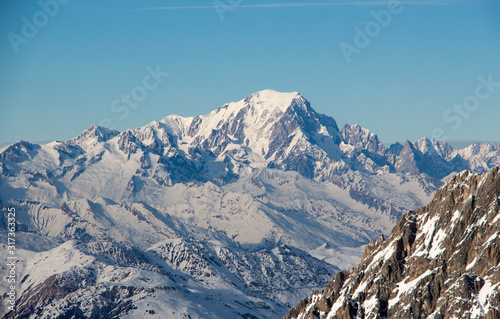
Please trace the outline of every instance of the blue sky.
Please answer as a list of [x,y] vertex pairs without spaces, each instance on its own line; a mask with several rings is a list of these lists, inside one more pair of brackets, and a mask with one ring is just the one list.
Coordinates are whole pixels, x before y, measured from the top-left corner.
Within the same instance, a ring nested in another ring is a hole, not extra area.
[[[451,140],[484,140],[500,142],[500,1],[402,1],[398,3],[383,1],[270,1],[244,0],[168,1],[140,0],[48,0],[34,1],[2,0],[0,4],[0,142],[65,140],[75,136],[93,124],[105,124],[120,130],[138,127],[171,114],[190,116],[205,114],[227,102],[240,100],[252,93],[267,88],[283,91],[299,91],[319,112],[334,117],[339,125],[358,123],[377,134],[384,143],[417,139],[425,136]],[[160,82],[151,77],[151,70],[161,71]],[[127,105],[122,98],[133,93],[136,98]]]

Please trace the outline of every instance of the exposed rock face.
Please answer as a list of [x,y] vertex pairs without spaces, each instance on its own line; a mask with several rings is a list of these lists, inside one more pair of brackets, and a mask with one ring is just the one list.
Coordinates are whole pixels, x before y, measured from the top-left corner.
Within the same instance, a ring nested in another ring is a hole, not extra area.
[[353,125],[346,124],[341,131],[342,138],[344,143],[348,144],[353,145],[356,149],[365,150],[371,153],[382,155],[386,154],[386,150],[382,143],[379,141],[377,135],[372,133],[366,129],[361,127],[357,124]]
[[414,174],[424,173],[435,178],[440,179],[455,171],[460,171],[469,168],[469,163],[462,158],[461,155],[454,151],[448,143],[442,141],[431,140],[424,138],[412,143],[407,141],[396,159],[395,166],[396,171]]
[[387,240],[382,237],[375,243],[368,244],[363,259],[358,267],[347,272],[340,272],[335,275],[324,291],[314,293],[288,312],[285,319],[359,318],[500,318],[500,168],[496,167],[481,175],[475,175],[465,171],[457,175],[439,190],[430,204],[402,217]]

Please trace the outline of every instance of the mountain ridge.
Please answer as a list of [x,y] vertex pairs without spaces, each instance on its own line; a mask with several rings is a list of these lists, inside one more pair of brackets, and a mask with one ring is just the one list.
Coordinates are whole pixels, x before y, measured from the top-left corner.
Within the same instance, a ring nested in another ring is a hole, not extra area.
[[[254,310],[256,318],[279,317],[290,307],[314,289],[311,285],[324,286],[337,270],[352,267],[361,257],[361,247],[389,231],[409,208],[415,209],[428,203],[432,195],[443,182],[438,178],[468,164],[474,171],[482,171],[500,162],[500,149],[486,145],[446,153],[442,159],[430,140],[427,149],[408,143],[404,155],[382,145],[376,135],[357,125],[345,125],[340,131],[334,118],[316,112],[304,98],[296,93],[265,91],[225,105],[206,115],[191,117],[169,116],[141,127],[120,132],[94,126],[68,141],[37,144],[22,141],[0,150],[0,205],[17,208],[19,236],[25,238],[22,264],[36,263],[38,251],[59,256],[62,265],[77,262],[58,253],[67,241],[77,241],[76,248],[106,242],[108,248],[81,253],[97,259],[89,264],[73,264],[76,268],[60,272],[51,268],[55,277],[39,277],[31,290],[24,290],[23,300],[35,300],[38,292],[52,292],[55,283],[65,283],[72,296],[68,300],[59,295],[54,301],[63,308],[59,313],[46,303],[40,310],[45,316],[83,313],[89,316],[98,309],[123,316],[141,315],[136,311],[154,310],[146,307],[141,298],[154,300],[155,310],[177,319],[188,313],[194,318],[208,310],[214,318],[246,316]],[[102,293],[111,298],[93,299],[102,308],[70,307],[75,297]],[[269,278],[283,278],[295,266],[301,269],[294,280],[309,288],[296,292],[297,285],[281,286],[281,280],[269,281]],[[158,243],[164,243],[169,262],[149,255]],[[176,314],[172,303],[157,300],[172,300],[168,295],[186,299],[182,311]],[[222,291],[211,305],[202,300],[209,297],[209,286],[215,283]],[[67,280],[72,274],[88,279],[88,284],[71,285]],[[108,270],[116,266],[122,277],[110,277]],[[110,251],[121,251],[119,262],[109,258]],[[252,286],[249,275],[266,274]],[[192,271],[199,264],[203,274],[210,274],[209,280]],[[441,164],[435,167],[429,164],[435,156]],[[239,263],[223,262],[232,255]],[[218,317],[214,304],[224,309]],[[314,276],[317,269],[325,269],[320,277]],[[2,216],[1,230],[5,230],[6,218]],[[175,287],[175,293],[164,287]],[[165,244],[174,241],[183,244]],[[150,252],[145,255],[132,252]]]
[[403,216],[387,239],[383,237],[367,246],[361,263],[350,272],[338,272],[323,291],[314,293],[289,311],[285,318],[377,318],[382,317],[429,318],[496,318],[500,315],[500,267],[500,168],[496,167],[481,175],[475,175],[465,171],[457,175],[436,192],[435,198],[428,206],[420,208],[417,212],[410,212]]

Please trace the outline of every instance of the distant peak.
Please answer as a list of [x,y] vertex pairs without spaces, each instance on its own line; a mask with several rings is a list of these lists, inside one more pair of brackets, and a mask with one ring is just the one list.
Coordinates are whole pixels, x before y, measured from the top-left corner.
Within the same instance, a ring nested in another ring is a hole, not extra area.
[[70,145],[76,145],[81,147],[82,149],[87,150],[101,142],[105,142],[119,134],[120,132],[116,130],[100,126],[93,124],[87,130],[83,131],[80,135],[65,142]]
[[295,97],[301,97],[301,95],[297,92],[282,92],[271,89],[265,89],[251,94],[252,97],[254,95],[266,97],[268,98],[277,97],[287,96],[287,95]]
[[376,153],[382,154],[387,150],[383,145],[378,139],[377,135],[364,128],[358,124],[351,125],[349,124],[345,124],[341,131],[341,133],[344,143],[352,145],[359,149],[365,149],[371,152]]
[[97,124],[92,124],[88,129],[81,133],[83,134],[80,134],[86,136],[91,135],[95,135],[99,136],[108,135],[115,135],[119,134],[119,131],[101,126],[95,125]]
[[342,129],[342,131],[348,132],[346,131],[355,132],[363,133],[367,135],[376,135],[372,133],[367,129],[357,124],[350,125],[349,123],[346,123]]
[[430,139],[425,137],[416,141],[413,145],[421,152],[425,154],[430,152],[431,153],[436,154],[442,157],[444,157],[451,153],[453,149],[447,142],[443,141],[438,141],[434,138]]
[[271,89],[267,89],[252,94],[244,100],[248,104],[257,108],[276,108],[283,112],[290,106],[293,104],[294,100],[299,99],[305,102],[305,99],[297,92],[279,92]]

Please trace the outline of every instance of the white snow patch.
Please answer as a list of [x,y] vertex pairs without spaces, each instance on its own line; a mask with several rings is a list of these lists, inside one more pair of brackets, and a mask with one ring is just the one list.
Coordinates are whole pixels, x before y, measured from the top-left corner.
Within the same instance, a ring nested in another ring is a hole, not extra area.
[[454,225],[458,220],[461,216],[461,212],[458,210],[456,210],[453,214],[452,219],[451,217],[450,222]]
[[352,296],[353,296],[353,298],[359,297],[357,296],[362,292],[364,292],[367,286],[367,282],[365,281],[361,283],[355,291]]
[[363,303],[363,307],[365,310],[365,314],[368,315],[373,311],[376,306],[378,302],[378,300],[376,297],[376,295],[374,295],[369,299],[364,301]]
[[488,238],[483,245],[483,247],[485,247],[489,246],[489,243],[495,239],[495,238],[499,236],[499,232],[496,232]]
[[417,284],[424,278],[434,273],[430,270],[428,270],[415,279],[407,283],[406,282],[402,283],[399,283],[397,288],[398,292],[397,296],[396,297],[389,300],[389,306],[387,307],[391,308],[396,304],[397,304],[402,296],[408,292],[415,289]]
[[483,286],[477,295],[473,295],[477,304],[475,304],[471,314],[471,318],[476,318],[484,316],[489,310],[490,306],[488,301],[488,297],[493,294],[496,294],[498,289],[499,283],[492,285],[491,281],[486,280]]
[[333,319],[336,314],[337,310],[342,306],[345,300],[345,296],[343,295],[341,295],[332,306],[328,315],[326,319]]
[[371,263],[367,266],[367,270],[371,268],[377,263],[379,262],[383,259],[385,261],[387,260],[393,255],[394,251],[393,247],[392,247],[394,242],[400,238],[397,238],[387,245],[386,248],[378,252],[373,258]]
[[48,251],[33,254],[32,252],[20,250],[20,257],[28,259],[27,260],[23,273],[29,275],[28,279],[21,285],[21,293],[30,286],[35,286],[54,274],[58,274],[78,268],[87,266],[94,262],[95,257],[86,254],[77,248],[77,241],[71,240],[55,248]]
[[[429,254],[429,249],[431,249],[432,240],[434,237],[436,224],[439,218],[437,215],[427,220],[424,225],[420,226],[419,232],[416,238],[417,241],[420,238],[425,235],[424,244],[419,247],[414,254],[414,256],[421,256]],[[437,249],[433,251],[433,254],[440,252]]]
[[493,225],[494,224],[499,220],[500,220],[500,214],[497,214],[497,215],[494,219],[491,224]]
[[296,318],[299,319],[303,319],[304,317],[309,311],[316,303],[317,301],[321,299],[321,295],[319,294],[315,295],[312,295],[311,298],[312,299],[311,301],[303,313],[299,314],[300,315]]
[[478,260],[478,257],[475,257],[473,261],[466,266],[466,270],[469,270],[474,267],[474,266]]
[[437,233],[433,238],[431,250],[430,248],[429,253],[429,258],[434,258],[438,255],[445,250],[445,249],[441,247],[441,243],[447,236],[446,230],[440,229]]

